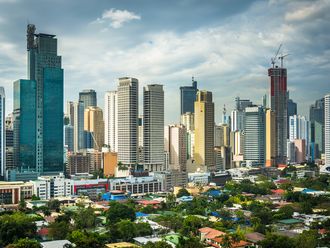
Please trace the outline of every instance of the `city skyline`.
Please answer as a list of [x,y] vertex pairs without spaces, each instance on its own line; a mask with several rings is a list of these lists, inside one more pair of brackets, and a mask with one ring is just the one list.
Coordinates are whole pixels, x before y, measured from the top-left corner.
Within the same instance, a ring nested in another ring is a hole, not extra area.
[[[147,84],[155,83],[164,84],[165,108],[165,124],[176,122],[180,120],[180,111],[177,107],[180,101],[180,86],[190,85],[192,75],[198,83],[200,89],[212,91],[214,95],[216,123],[220,122],[223,103],[230,111],[234,106],[234,99],[237,95],[244,99],[250,99],[255,103],[261,103],[261,97],[269,92],[269,83],[266,69],[270,67],[270,58],[274,55],[279,44],[283,43],[283,53],[291,53],[284,61],[284,65],[288,70],[288,89],[292,100],[298,103],[298,114],[308,116],[309,105],[329,92],[327,81],[330,75],[328,59],[330,39],[326,34],[328,29],[330,3],[326,1],[250,1],[225,3],[225,1],[211,1],[207,3],[181,1],[165,5],[160,2],[155,4],[144,1],[137,3],[102,1],[96,6],[87,1],[57,2],[52,15],[57,13],[61,18],[45,18],[50,9],[48,4],[40,1],[29,2],[2,0],[0,4],[0,47],[3,52],[0,59],[5,62],[0,65],[0,79],[5,87],[7,114],[12,111],[12,91],[13,81],[26,75],[24,63],[26,54],[24,33],[26,21],[36,24],[40,32],[56,34],[59,39],[59,52],[63,57],[63,68],[65,68],[65,100],[78,101],[78,91],[93,88],[98,94],[99,99],[103,99],[105,91],[116,90],[117,78],[127,76],[139,79],[139,92]],[[13,7],[17,10],[15,15],[8,15]],[[161,7],[162,11],[158,16],[153,13]],[[35,15],[41,9],[46,15]],[[104,108],[104,102],[100,100],[100,107]],[[140,95],[140,114],[142,113]]]

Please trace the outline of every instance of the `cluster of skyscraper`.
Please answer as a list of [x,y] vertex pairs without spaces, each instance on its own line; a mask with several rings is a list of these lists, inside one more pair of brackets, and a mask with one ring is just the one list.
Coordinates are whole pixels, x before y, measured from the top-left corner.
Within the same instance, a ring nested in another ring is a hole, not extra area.
[[[180,86],[180,124],[164,125],[164,93],[163,86],[159,84],[150,84],[143,87],[143,115],[139,116],[139,82],[137,78],[125,77],[119,78],[117,89],[105,92],[104,103],[104,116],[101,108],[97,106],[96,92],[92,89],[80,91],[78,101],[67,101],[65,114],[63,118],[63,70],[61,66],[61,57],[57,53],[57,40],[55,35],[37,33],[34,25],[27,25],[28,79],[21,79],[14,82],[14,110],[6,119],[5,114],[5,90],[0,87],[1,176],[8,180],[24,180],[36,178],[40,175],[52,175],[66,171],[70,173],[77,172],[81,159],[88,150],[96,154],[86,166],[96,169],[90,163],[101,160],[100,153],[108,152],[110,160],[124,168],[136,171],[184,173],[199,171],[218,171],[243,166],[272,166],[324,159],[327,166],[330,166],[330,94],[317,101],[310,108],[309,120],[305,117],[297,114],[297,104],[290,99],[287,89],[287,68],[275,66],[269,69],[270,87],[269,97],[263,96],[261,104],[257,105],[246,99],[235,98],[235,109],[228,116],[224,106],[221,124],[215,124],[215,109],[212,92],[198,89],[196,80],[192,79],[192,86]],[[66,158],[73,163],[73,167],[65,168]]]

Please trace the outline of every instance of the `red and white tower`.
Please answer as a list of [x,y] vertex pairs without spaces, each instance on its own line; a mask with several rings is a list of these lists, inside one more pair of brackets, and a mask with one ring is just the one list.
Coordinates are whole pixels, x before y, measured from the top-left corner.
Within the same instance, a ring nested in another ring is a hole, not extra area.
[[275,112],[275,116],[276,138],[275,137],[277,149],[275,160],[276,164],[286,164],[287,156],[287,103],[288,99],[287,98],[287,69],[282,67],[276,66],[268,69],[268,75],[270,78],[270,91],[271,109]]

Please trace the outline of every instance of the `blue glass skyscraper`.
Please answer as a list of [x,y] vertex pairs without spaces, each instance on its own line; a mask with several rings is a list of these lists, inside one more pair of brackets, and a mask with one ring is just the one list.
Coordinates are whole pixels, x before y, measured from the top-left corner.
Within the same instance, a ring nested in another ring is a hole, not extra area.
[[36,104],[36,82],[32,80],[19,80],[14,82],[14,138],[13,136],[14,142],[14,165],[16,165],[19,172],[23,172],[28,171],[36,172]]
[[63,164],[63,76],[63,70],[61,67],[61,56],[57,56],[57,40],[54,35],[40,33],[36,34],[34,25],[30,24],[27,27],[28,72],[28,78],[36,82],[36,166],[36,171],[42,174],[52,174],[64,171]]
[[196,100],[196,95],[198,90],[197,87],[197,81],[194,80],[194,78],[192,78],[192,86],[184,86],[180,87],[180,92],[181,110],[181,115],[188,112],[194,113],[194,104]]

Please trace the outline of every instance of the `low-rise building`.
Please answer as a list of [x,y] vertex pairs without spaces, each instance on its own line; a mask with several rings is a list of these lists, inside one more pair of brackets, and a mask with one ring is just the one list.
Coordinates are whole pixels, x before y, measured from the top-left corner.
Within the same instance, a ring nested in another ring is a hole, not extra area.
[[173,187],[177,186],[184,187],[188,182],[188,175],[186,171],[170,170],[172,171],[169,171],[155,172],[151,174],[163,182],[163,189],[164,191],[168,191],[173,190]]
[[109,180],[107,179],[90,179],[86,180],[73,180],[73,194],[76,195],[84,195],[88,196],[92,199],[97,199],[99,195],[109,191],[110,189],[109,184]]
[[193,173],[188,173],[188,182],[200,185],[207,185],[209,183],[210,179],[210,173],[208,172],[195,172]]
[[17,182],[0,182],[0,204],[6,205],[9,204],[17,204],[23,199],[29,199],[32,197],[33,193],[33,186],[31,183],[27,182],[19,181],[15,181]]
[[129,176],[125,178],[117,178],[109,179],[110,183],[110,190],[118,190],[122,191],[129,192],[134,196],[135,195],[153,193],[159,192],[163,191],[163,182],[159,179],[152,176],[141,177],[137,177]]
[[43,200],[46,200],[52,198],[62,197],[69,196],[73,195],[73,180],[67,179],[65,178],[63,174],[58,175],[60,176],[44,176],[40,177],[36,180],[29,182],[33,185],[34,193],[36,196]]

